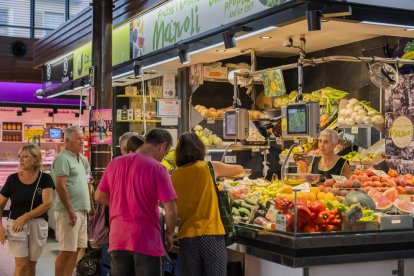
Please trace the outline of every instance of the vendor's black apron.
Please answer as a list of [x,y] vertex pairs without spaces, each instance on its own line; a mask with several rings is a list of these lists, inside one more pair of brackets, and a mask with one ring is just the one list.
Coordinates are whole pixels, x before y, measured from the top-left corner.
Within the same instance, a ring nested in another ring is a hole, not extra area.
[[316,156],[313,161],[312,164],[312,168],[311,173],[316,174],[320,174],[324,176],[326,178],[332,178],[332,175],[341,175],[343,169],[346,162],[346,160],[341,157],[338,160],[335,164],[331,169],[326,171],[322,170],[319,169],[319,165],[322,157],[320,156]]

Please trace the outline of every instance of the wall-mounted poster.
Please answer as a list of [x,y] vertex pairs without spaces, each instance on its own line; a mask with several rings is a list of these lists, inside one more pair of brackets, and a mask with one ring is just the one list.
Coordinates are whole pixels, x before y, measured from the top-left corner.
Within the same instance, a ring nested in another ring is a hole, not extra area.
[[91,113],[90,126],[89,128],[91,140],[91,144],[112,144],[112,128],[113,124],[112,117],[112,109],[98,109],[96,110],[92,110]]
[[400,75],[397,87],[391,90],[385,90],[385,119],[386,141],[386,164],[388,168],[397,170],[401,174],[414,173],[414,144],[413,133],[414,111],[414,100],[412,96],[414,89],[414,74],[410,74],[406,75]]

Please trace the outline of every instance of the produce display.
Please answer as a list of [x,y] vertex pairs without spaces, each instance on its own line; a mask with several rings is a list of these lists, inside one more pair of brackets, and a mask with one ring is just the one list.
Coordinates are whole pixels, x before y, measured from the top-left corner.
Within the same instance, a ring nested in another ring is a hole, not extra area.
[[223,142],[221,138],[211,132],[209,129],[205,128],[203,129],[200,125],[196,125],[194,128],[195,133],[200,139],[204,144],[206,146],[211,146],[215,145],[218,146],[222,146],[223,144]]
[[348,101],[342,100],[340,107],[338,119],[338,124],[341,126],[349,126],[365,124],[384,124],[384,118],[380,112],[369,106],[369,103],[352,98]]
[[264,136],[254,127],[249,127],[249,135],[247,139],[246,140],[247,142],[254,143],[256,142],[261,143],[261,144],[266,142],[266,140]]
[[[308,102],[318,102],[322,105],[325,106],[326,114],[330,116],[333,112],[332,108],[335,103],[339,100],[343,98],[349,94],[344,91],[338,90],[330,87],[326,87],[309,93],[303,93],[303,101]],[[280,97],[276,98],[274,102],[274,107],[279,108],[295,102],[297,97],[298,93],[297,91],[293,91],[287,95]]]
[[[297,212],[296,231],[309,233],[318,232],[342,231],[355,230],[380,230],[381,217],[391,217],[395,214],[412,216],[414,204],[405,198],[401,191],[413,193],[414,177],[408,174],[400,176],[394,170],[390,170],[387,174],[381,171],[369,170],[357,171],[349,179],[336,181],[332,179],[325,180],[316,187],[310,187],[310,192],[297,192],[296,206]],[[293,231],[294,227],[294,212],[295,208],[293,188],[289,185],[285,185],[283,181],[277,180],[270,182],[261,179],[253,180],[246,177],[241,180],[223,180],[218,187],[228,191],[232,199],[232,213],[235,223],[249,224],[270,231],[276,230]],[[284,217],[285,224],[276,224],[276,217]]]
[[177,167],[176,163],[175,162],[175,149],[171,149],[165,156],[162,161],[161,163],[165,168],[166,166],[167,171],[171,174]]
[[[203,118],[209,118],[222,119],[224,118],[224,114],[226,111],[234,109],[234,107],[229,107],[220,109],[210,108],[200,105],[196,105],[194,108],[198,111]],[[248,111],[250,120],[254,120],[269,119],[269,116],[259,111],[255,110],[250,110]]]

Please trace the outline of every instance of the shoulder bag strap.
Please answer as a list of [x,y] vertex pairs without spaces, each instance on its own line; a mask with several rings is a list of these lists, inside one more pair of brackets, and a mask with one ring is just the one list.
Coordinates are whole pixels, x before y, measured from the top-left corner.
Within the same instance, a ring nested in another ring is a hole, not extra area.
[[35,188],[33,195],[31,204],[31,208],[30,211],[32,210],[35,196],[36,194],[39,183],[42,176],[42,171],[40,171],[40,175]]
[[212,163],[209,161],[207,162],[209,169],[213,182],[216,192],[219,192],[216,182],[215,177],[214,169]]

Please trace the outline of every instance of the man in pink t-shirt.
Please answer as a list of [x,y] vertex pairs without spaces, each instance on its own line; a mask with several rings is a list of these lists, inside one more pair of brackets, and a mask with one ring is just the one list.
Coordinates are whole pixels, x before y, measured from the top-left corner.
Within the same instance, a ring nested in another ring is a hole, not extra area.
[[111,275],[161,275],[161,258],[164,254],[160,228],[158,203],[162,202],[165,210],[165,219],[167,228],[165,232],[165,238],[167,245],[167,249],[172,246],[173,235],[177,217],[176,195],[167,171],[160,163],[172,144],[172,137],[166,130],[154,129],[148,133],[145,143],[141,146],[136,154],[132,153],[112,160],[107,167],[95,195],[95,200],[99,202],[110,206],[110,220],[109,251],[111,255]]

